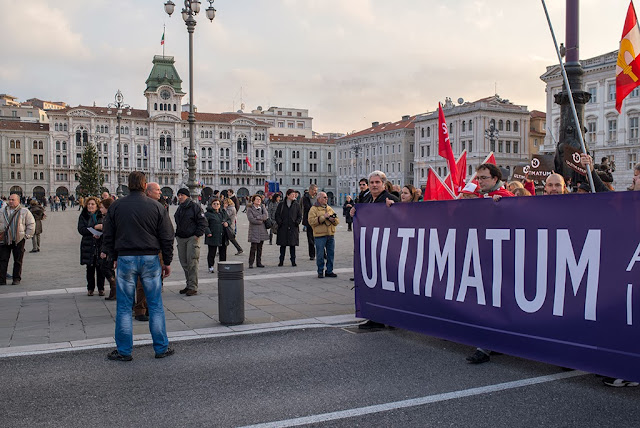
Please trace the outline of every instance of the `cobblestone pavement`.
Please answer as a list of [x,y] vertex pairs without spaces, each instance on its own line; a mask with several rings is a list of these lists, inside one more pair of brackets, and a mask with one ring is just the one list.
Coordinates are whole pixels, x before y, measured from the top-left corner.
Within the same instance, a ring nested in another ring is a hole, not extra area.
[[[31,243],[27,242],[21,286],[0,286],[0,348],[63,343],[92,340],[113,341],[116,301],[105,301],[103,297],[86,295],[85,267],[80,265],[80,236],[76,229],[79,212],[75,208],[57,212],[47,211],[47,218],[43,223],[44,231],[41,238],[41,253],[30,253]],[[343,217],[336,236],[335,270],[339,278],[317,278],[315,260],[309,260],[306,237],[301,228],[300,245],[297,249],[297,267],[292,267],[287,254],[284,267],[277,267],[279,246],[265,243],[263,257],[264,269],[247,269],[249,245],[246,241],[248,223],[245,213],[238,216],[238,240],[245,253],[236,257],[233,246],[229,247],[227,260],[245,262],[245,324],[274,323],[288,323],[325,317],[354,315],[353,283],[348,279],[352,277],[353,243],[352,232],[348,232]],[[200,259],[198,296],[186,297],[177,292],[185,286],[184,275],[175,250],[171,276],[165,280],[163,298],[167,322],[167,329],[170,333],[194,331],[219,327],[218,308],[217,273],[209,274],[206,260],[207,246],[202,246]],[[134,335],[148,336],[148,323],[134,321]],[[176,206],[170,209],[172,220]]]

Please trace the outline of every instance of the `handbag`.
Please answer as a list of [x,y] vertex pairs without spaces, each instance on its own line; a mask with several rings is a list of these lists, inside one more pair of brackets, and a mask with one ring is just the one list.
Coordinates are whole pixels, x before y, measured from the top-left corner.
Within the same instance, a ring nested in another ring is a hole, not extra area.
[[274,223],[269,217],[266,221],[265,219],[264,225],[266,229],[271,229],[273,227]]
[[235,240],[235,233],[233,229],[229,226],[228,226],[224,228],[226,237],[229,241],[232,241],[234,238]]

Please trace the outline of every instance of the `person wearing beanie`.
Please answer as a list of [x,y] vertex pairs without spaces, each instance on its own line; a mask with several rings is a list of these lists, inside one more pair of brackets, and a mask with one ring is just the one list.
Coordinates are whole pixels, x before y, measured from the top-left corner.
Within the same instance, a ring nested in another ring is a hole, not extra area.
[[175,233],[180,263],[184,271],[186,280],[186,287],[179,292],[184,295],[191,296],[197,294],[198,284],[198,268],[201,244],[200,239],[204,234],[208,223],[199,203],[195,202],[191,199],[190,190],[183,188],[178,190],[177,194],[179,205],[177,210],[174,216],[176,224],[176,229]]

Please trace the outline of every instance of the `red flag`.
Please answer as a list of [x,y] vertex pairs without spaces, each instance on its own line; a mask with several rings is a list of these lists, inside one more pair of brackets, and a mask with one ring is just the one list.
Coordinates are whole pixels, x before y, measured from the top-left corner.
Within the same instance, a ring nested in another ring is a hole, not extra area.
[[640,56],[640,29],[638,26],[636,12],[631,0],[627,13],[621,39],[616,68],[616,109],[620,114],[623,99],[635,88],[640,85],[640,61],[637,56]]
[[248,156],[246,156],[245,160],[249,167],[252,168],[252,165],[249,160]]
[[466,148],[456,162],[456,168],[458,176],[458,180],[459,186],[454,186],[451,177],[451,173],[447,174],[443,182],[452,189],[457,196],[464,186],[466,180],[467,160],[467,153]]
[[430,167],[429,167],[426,186],[423,201],[442,200],[451,200],[455,199],[455,197],[451,190],[446,186],[442,180],[434,170]]
[[439,147],[438,152],[440,156],[446,159],[450,171],[454,186],[454,188],[458,188],[459,185],[455,159],[451,146],[447,124],[445,118],[441,104],[439,102],[439,119],[438,123],[439,127]]

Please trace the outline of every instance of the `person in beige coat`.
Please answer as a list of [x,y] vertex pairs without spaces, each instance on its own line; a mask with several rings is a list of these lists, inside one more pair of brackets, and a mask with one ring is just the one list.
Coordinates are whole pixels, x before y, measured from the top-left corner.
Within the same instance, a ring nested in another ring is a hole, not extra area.
[[6,278],[9,259],[12,254],[14,259],[13,272],[13,280],[12,285],[19,285],[21,281],[22,262],[25,250],[24,248],[26,239],[31,239],[35,232],[36,226],[35,220],[31,212],[26,208],[20,205],[19,195],[12,194],[5,205],[0,210],[0,233],[3,237],[0,241],[0,285],[6,285]]
[[[316,253],[316,261],[318,272],[318,278],[328,277],[333,278],[338,276],[333,271],[335,243],[335,236],[336,227],[339,223],[339,218],[332,208],[327,204],[328,198],[326,192],[319,192],[316,203],[309,209],[308,222],[313,231]],[[326,249],[326,273],[325,270],[325,262],[324,257]]]

